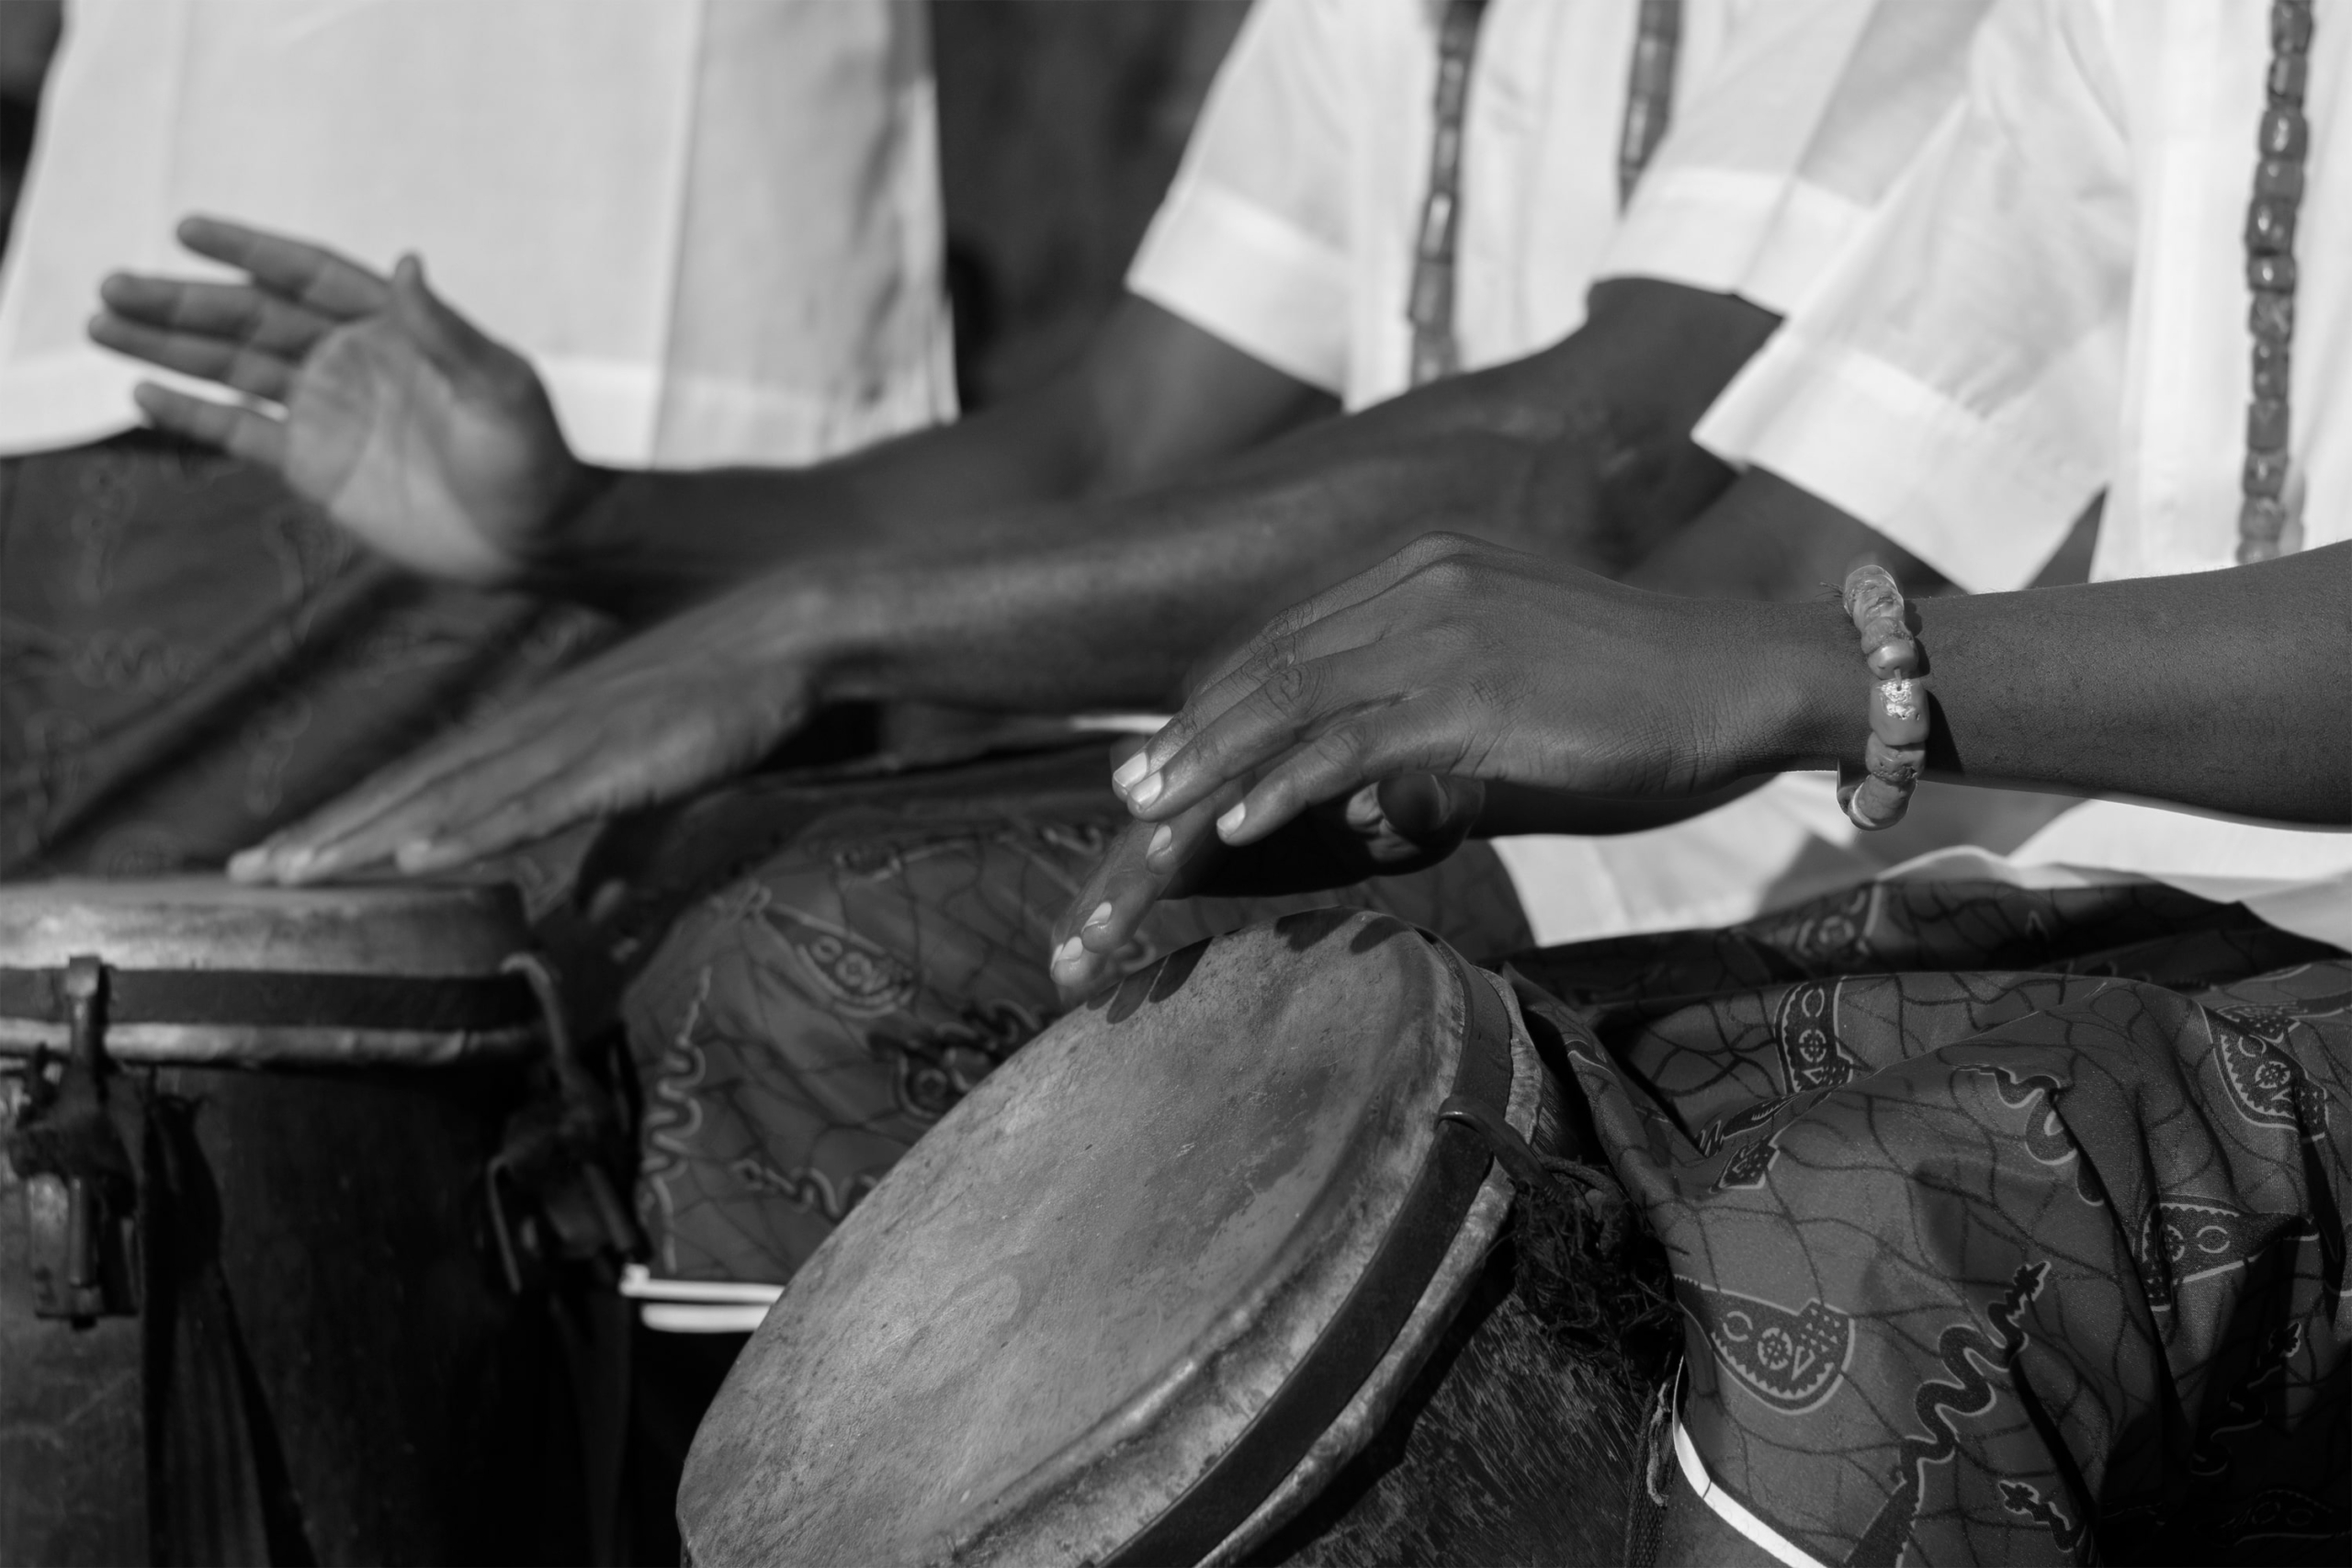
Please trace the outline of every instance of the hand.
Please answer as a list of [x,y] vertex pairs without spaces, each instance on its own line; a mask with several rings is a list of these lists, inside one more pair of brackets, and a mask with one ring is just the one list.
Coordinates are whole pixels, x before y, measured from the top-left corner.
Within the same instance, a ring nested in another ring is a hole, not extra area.
[[177,231],[188,249],[241,270],[244,282],[219,284],[118,274],[107,278],[89,333],[101,345],[280,406],[281,412],[207,400],[155,383],[141,383],[133,396],[154,424],[273,468],[364,543],[424,574],[486,586],[514,582],[544,552],[551,531],[587,479],[565,444],[544,389],[524,358],[480,332],[431,293],[419,259],[404,256],[389,280],[315,245],[214,220],[192,217]]
[[1238,852],[1224,844],[1210,829],[1218,815],[1244,795],[1246,784],[1238,780],[1167,822],[1133,824],[1118,835],[1053,931],[1052,974],[1066,1002],[1076,1002],[1109,977],[1113,961],[1158,900],[1204,894],[1240,896],[1310,891],[1347,886],[1370,876],[1403,874],[1434,863],[1457,849],[1476,825],[1486,789],[1479,781],[1412,774],[1361,788],[1344,801],[1317,807],[1286,829]]
[[779,646],[771,628],[795,612],[776,596],[745,591],[620,644],[481,724],[423,750],[229,863],[237,880],[297,884],[328,880],[388,862],[411,875],[444,871],[546,836],[582,821],[666,802],[743,773],[800,727],[816,702],[815,661]]
[[1216,800],[1216,835],[1229,848],[1261,842],[1312,807],[1412,773],[1500,781],[1575,795],[1633,798],[1702,795],[1749,773],[1803,763],[1778,743],[1815,697],[1824,632],[1836,633],[1823,608],[1677,599],[1636,591],[1566,565],[1452,536],[1428,536],[1376,568],[1282,615],[1234,656],[1113,779],[1133,812],[1146,822],[1170,823]]

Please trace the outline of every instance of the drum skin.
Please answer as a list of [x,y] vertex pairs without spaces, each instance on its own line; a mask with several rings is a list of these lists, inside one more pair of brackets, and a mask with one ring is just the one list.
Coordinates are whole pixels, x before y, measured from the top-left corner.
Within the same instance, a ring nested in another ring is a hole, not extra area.
[[[756,1334],[704,1423],[687,1463],[678,1510],[690,1559],[697,1563],[1084,1562],[1110,1558],[1209,1469],[1330,1324],[1426,1163],[1470,1026],[1470,986],[1487,985],[1428,938],[1385,916],[1323,910],[1188,948],[1055,1025],[949,1114],[818,1252]],[[1446,1253],[1446,1289],[1466,1292],[1506,1203],[1492,1176],[1471,1208],[1484,1228]],[[1516,1125],[1532,1121],[1533,1057],[1515,1049],[1508,1082]],[[1342,1418],[1361,1443],[1386,1408],[1368,1389]],[[1399,1394],[1419,1363],[1401,1337],[1382,1367]],[[1453,1304],[1425,1300],[1416,1317],[1433,1346]]]
[[[0,1159],[0,1562],[144,1562],[168,1529],[145,1507],[148,1450],[187,1374],[140,1337],[199,1298],[188,1281],[217,1269],[274,1557],[332,1563],[566,1561],[582,1552],[575,1440],[546,1304],[511,1295],[486,1250],[482,1171],[527,1089],[526,1066],[509,1055],[442,1066],[318,1068],[218,1060],[176,1065],[117,1064],[108,1100],[147,1108],[135,1156],[152,1181],[164,1144],[176,1165],[166,1218],[148,1240],[147,1319],[105,1316],[82,1328],[32,1315],[17,1179]],[[193,881],[76,889],[52,885],[0,888],[0,968],[41,969],[85,953],[128,969],[209,968],[429,976],[493,974],[525,934],[510,895],[485,890],[347,889],[284,897]],[[0,1085],[0,1124],[21,1110],[21,1077]]]

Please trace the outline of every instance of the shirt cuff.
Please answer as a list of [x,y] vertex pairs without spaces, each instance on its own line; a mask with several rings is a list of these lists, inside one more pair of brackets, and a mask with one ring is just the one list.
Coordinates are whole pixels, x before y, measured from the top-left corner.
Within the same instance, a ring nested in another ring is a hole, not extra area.
[[1645,175],[1604,253],[1595,277],[1646,276],[1719,293],[1737,292],[1773,220],[1784,184],[1777,177],[1720,170],[1663,168]]
[[1693,432],[1696,442],[1733,465],[1762,467],[1857,517],[1970,592],[2023,588],[2039,572],[2107,477],[2104,467],[2035,438],[2034,428],[2065,428],[2068,423],[2031,397],[2017,399],[1991,416],[1978,413],[1880,357],[1809,340],[1784,327],[1728,386]]
[[1272,212],[1205,181],[1179,179],[1155,217],[1126,276],[1127,288],[1291,377],[1337,394],[1343,389],[1347,371],[1350,290],[1347,257]]

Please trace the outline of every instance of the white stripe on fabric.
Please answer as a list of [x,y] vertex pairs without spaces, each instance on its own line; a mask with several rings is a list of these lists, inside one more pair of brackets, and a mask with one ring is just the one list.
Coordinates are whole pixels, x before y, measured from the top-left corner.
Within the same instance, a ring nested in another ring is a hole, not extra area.
[[1826,1568],[1823,1564],[1767,1525],[1712,1481],[1679,1416],[1675,1423],[1675,1453],[1683,1476],[1703,1503],[1718,1517],[1745,1538],[1790,1568]]

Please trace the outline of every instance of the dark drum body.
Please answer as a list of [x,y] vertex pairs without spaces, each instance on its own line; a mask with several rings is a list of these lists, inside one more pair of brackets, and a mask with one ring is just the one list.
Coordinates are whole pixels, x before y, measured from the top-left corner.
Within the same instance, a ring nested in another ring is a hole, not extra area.
[[544,1305],[512,1291],[498,1262],[484,1182],[545,1040],[534,989],[501,966],[522,942],[519,910],[505,889],[401,888],[261,892],[197,880],[154,884],[28,884],[0,895],[0,1563],[175,1562],[444,1562],[545,1561],[580,1552],[578,1466],[561,1369]]
[[1333,910],[1288,918],[1174,953],[1058,1022],[970,1095],[851,1215],[771,1310],[703,1423],[679,1494],[682,1537],[700,1568],[776,1563],[1586,1562],[1620,1561],[1655,1381],[1617,1346],[1564,1330],[1559,1241],[1583,1224],[1549,1186],[1572,1139],[1532,1020],[1508,984],[1386,916]]

